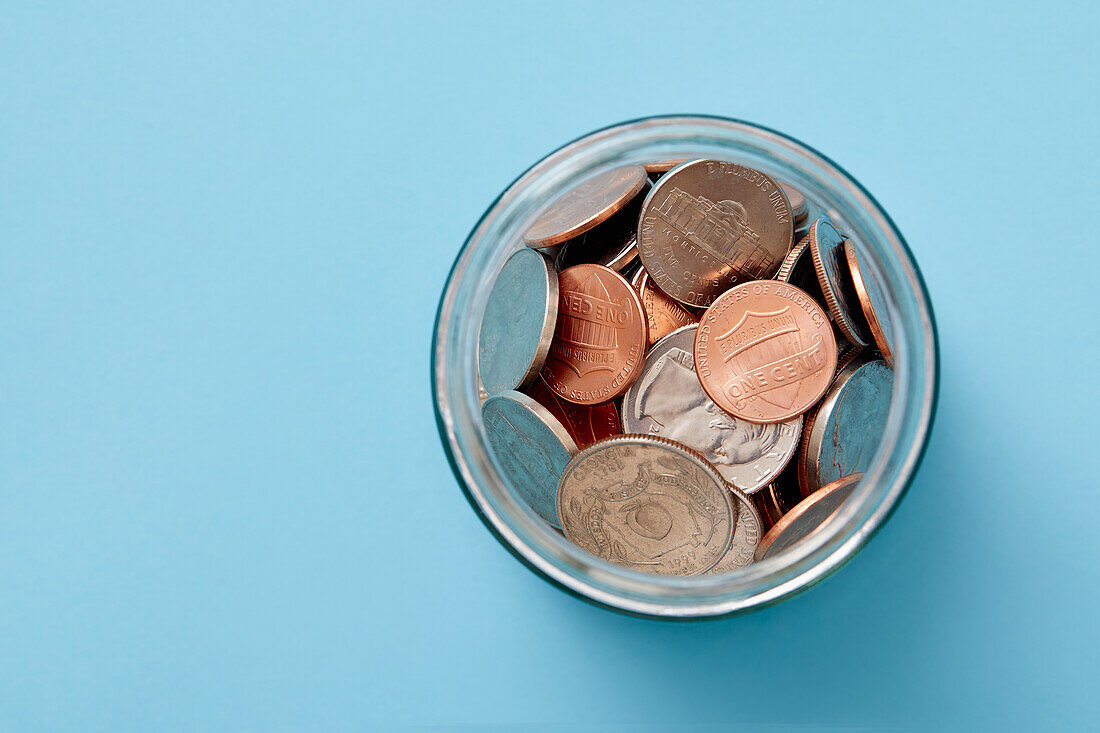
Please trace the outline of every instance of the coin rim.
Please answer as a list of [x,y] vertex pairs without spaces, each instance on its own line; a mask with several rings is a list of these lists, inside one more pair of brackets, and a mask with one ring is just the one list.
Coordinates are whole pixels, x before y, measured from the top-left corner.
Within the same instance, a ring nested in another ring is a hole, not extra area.
[[833,224],[823,217],[813,223],[807,236],[810,241],[810,249],[815,271],[829,310],[838,328],[844,337],[856,346],[865,347],[869,345],[867,339],[858,333],[858,327],[848,312],[849,307],[840,288],[839,282],[834,283],[834,278],[838,280],[843,275],[839,271],[833,272],[827,269],[821,249],[823,245],[818,234],[819,226],[825,223],[837,236],[836,246],[841,246],[844,240]]
[[[736,529],[737,516],[733,506],[733,499],[728,490],[729,486],[709,461],[696,451],[678,442],[656,436],[628,433],[603,439],[578,452],[564,469],[559,480],[556,502],[559,522],[564,533],[565,524],[561,514],[561,499],[566,476],[575,469],[575,465],[589,453],[608,444],[621,443],[639,443],[655,445],[682,452],[686,457],[701,463],[700,468],[712,478],[720,488],[719,494],[725,497],[725,504],[729,509],[729,520],[731,528],[725,548],[718,555],[718,560],[709,566],[696,572],[676,577],[692,577],[703,574],[718,563],[730,549]],[[603,562],[647,575],[672,575],[668,573],[653,573],[613,563],[588,553]],[[573,544],[583,551],[586,551],[574,542]],[[566,538],[572,541],[566,532]]]
[[854,243],[846,238],[843,243],[845,254],[860,305],[869,327],[873,341],[889,367],[893,368],[893,355],[891,347],[879,320],[868,289],[863,277],[858,255]]
[[[757,540],[752,549],[747,563],[727,572],[734,573],[755,562],[755,551],[766,532],[762,518],[751,497],[731,484],[727,483],[727,488],[732,496],[740,505],[745,506],[752,515],[755,521],[757,529]],[[716,570],[728,554],[733,551],[736,534],[744,525],[739,515],[731,537],[730,547],[722,556],[716,564],[701,574],[718,574]]]
[[[858,486],[865,474],[861,472],[839,478],[822,487],[798,503],[785,514],[762,536],[754,554],[754,562],[760,562],[769,558],[768,551],[785,531],[808,511],[822,501],[835,493],[851,486],[849,496]],[[826,522],[822,522],[796,541],[804,540],[819,529]],[[825,521],[832,517],[831,513]],[[846,501],[848,496],[840,502]]]
[[[523,239],[527,246],[534,249],[540,249],[563,243],[588,231],[607,220],[623,208],[643,189],[648,181],[648,174],[641,164],[632,164],[617,167],[596,175],[572,187],[561,192],[547,208],[543,210],[524,232]],[[559,200],[574,189],[600,176],[619,170],[633,169],[637,169],[640,176],[628,190],[602,209],[572,226],[543,237],[530,237],[529,232],[539,221]]]

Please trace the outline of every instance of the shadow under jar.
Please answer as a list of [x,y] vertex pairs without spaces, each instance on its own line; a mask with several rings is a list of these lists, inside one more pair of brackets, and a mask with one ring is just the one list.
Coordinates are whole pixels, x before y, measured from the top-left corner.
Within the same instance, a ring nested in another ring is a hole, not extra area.
[[[703,618],[738,613],[778,602],[822,580],[856,553],[890,515],[902,497],[922,455],[931,425],[937,393],[937,344],[932,309],[918,269],[903,238],[874,199],[841,168],[806,145],[771,130],[736,120],[699,116],[667,116],[642,119],[596,131],[548,155],[511,184],[484,214],[460,251],[442,295],[434,335],[431,378],[439,431],[460,486],[488,529],[526,566],[561,588],[595,604],[632,614],[668,618]],[[882,313],[877,314],[891,329],[893,365],[892,395],[881,439],[858,487],[837,511],[811,535],[782,552],[729,573],[683,577],[645,573],[605,562],[572,544],[523,502],[490,450],[482,420],[478,373],[478,334],[494,280],[511,254],[525,246],[524,233],[551,202],[586,180],[623,166],[673,159],[704,159],[734,162],[760,171],[802,192],[814,213],[828,216],[858,254],[863,275],[880,283]]]

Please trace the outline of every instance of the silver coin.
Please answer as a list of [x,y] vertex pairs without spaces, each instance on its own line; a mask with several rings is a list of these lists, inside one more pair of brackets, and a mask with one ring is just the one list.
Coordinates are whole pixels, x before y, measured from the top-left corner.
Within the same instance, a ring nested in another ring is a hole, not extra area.
[[697,325],[690,325],[679,329],[660,340],[651,348],[639,379],[626,392],[621,409],[624,432],[654,435],[679,442],[699,452],[715,467],[725,480],[748,494],[758,491],[780,473],[797,450],[803,422],[802,415],[783,423],[755,424],[730,415],[717,406],[704,391],[695,372],[693,353]]
[[695,575],[710,569],[728,553],[737,519],[730,493],[720,475],[698,454],[678,444],[655,437],[630,435],[608,438],[587,448],[576,456],[563,473],[558,492],[558,511],[563,531],[569,540],[588,552],[607,561],[645,572],[675,575]]
[[489,444],[505,475],[509,479],[522,501],[542,518],[555,527],[559,527],[556,505],[557,487],[563,471],[579,449],[564,426],[545,408],[527,395],[511,390],[488,398],[482,406],[482,416]]
[[735,503],[737,512],[736,526],[730,548],[720,561],[705,573],[712,574],[732,572],[753,563],[756,549],[762,537],[762,524],[761,519],[751,499],[735,488],[729,487]]
[[844,477],[823,487],[799,503],[780,519],[767,533],[762,539],[756,549],[755,558],[758,562],[773,556],[808,537],[830,518],[851,495],[858,486],[863,474],[856,474]]
[[820,217],[811,227],[809,237],[809,247],[820,286],[831,314],[837,327],[846,339],[857,346],[864,347],[868,345],[868,334],[854,289],[843,245],[844,238],[828,220]]
[[483,388],[490,395],[525,386],[535,379],[547,358],[557,319],[559,292],[556,272],[550,260],[538,251],[525,247],[512,255],[506,262],[492,288],[480,329],[478,350],[479,374]]
[[799,486],[805,496],[825,485],[847,475],[865,472],[870,466],[884,431],[891,404],[893,374],[884,362],[863,352],[849,363],[836,377],[820,404],[807,415],[798,467]]

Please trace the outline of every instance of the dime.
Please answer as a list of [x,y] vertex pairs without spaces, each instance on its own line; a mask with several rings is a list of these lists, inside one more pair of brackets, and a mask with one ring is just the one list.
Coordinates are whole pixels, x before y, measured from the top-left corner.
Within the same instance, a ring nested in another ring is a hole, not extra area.
[[550,260],[537,251],[524,247],[509,257],[497,278],[490,293],[481,325],[478,346],[479,375],[484,392],[491,395],[528,384],[536,377],[543,366],[549,351],[557,317],[559,301],[558,276]]
[[[859,255],[854,244],[849,240],[845,240],[844,247],[846,257],[857,297],[868,324],[871,335],[888,366],[893,365],[893,356],[890,343],[892,334],[886,306],[887,299],[877,280],[861,266]],[[881,320],[878,314],[882,314]]]
[[854,345],[863,347],[868,345],[865,326],[858,320],[863,316],[854,309],[855,297],[843,251],[843,238],[833,225],[822,217],[811,226],[809,237],[809,246],[817,276],[829,310],[840,332]]
[[530,226],[525,235],[525,241],[529,246],[539,248],[560,244],[584,233],[608,219],[632,200],[649,182],[643,166],[633,165],[614,169],[596,176],[567,191],[551,204]]
[[729,415],[717,406],[703,389],[696,374],[693,354],[697,326],[691,325],[680,329],[660,340],[649,352],[640,377],[624,394],[622,414],[625,432],[655,435],[676,441],[698,452],[717,469],[723,479],[748,494],[757,491],[779,474],[797,450],[802,424],[801,415],[783,423],[757,424]]
[[711,568],[724,557],[731,544],[736,518],[732,497],[718,473],[698,454],[671,441],[645,436],[624,435],[607,439],[582,451],[567,465],[558,488],[557,503],[561,527],[570,541],[588,552],[610,562],[643,571],[675,575],[695,575]]
[[753,562],[755,551],[763,534],[761,517],[756,510],[751,499],[736,488],[729,487],[737,513],[734,532],[730,548],[714,567],[704,572],[711,574],[732,572]]
[[799,484],[804,494],[810,494],[825,484],[847,475],[865,471],[870,467],[886,424],[892,396],[892,373],[885,363],[864,353],[847,365],[836,377],[821,403],[807,416],[802,440],[803,444],[797,464]]
[[654,186],[643,204],[638,236],[639,257],[655,283],[670,296],[687,305],[706,307],[736,282],[768,277],[776,271],[791,245],[793,222],[788,201],[780,186],[766,174],[734,163],[706,160],[700,160],[681,165],[662,177]]
[[549,389],[542,378],[538,378],[528,390],[528,394],[540,404],[548,409],[563,425],[580,448],[584,448],[605,438],[621,434],[622,430],[618,409],[613,401],[598,405],[577,405],[564,400]]
[[805,220],[808,216],[808,209],[806,197],[797,189],[783,182],[778,183],[787,196],[791,208],[793,221],[796,226]]
[[582,263],[559,273],[560,294],[557,326],[543,374],[547,386],[556,394],[571,402],[587,405],[607,402],[624,392],[637,377],[643,364],[647,337],[647,326],[644,312],[638,295],[621,275],[603,266]]
[[489,443],[504,473],[521,499],[542,518],[555,527],[559,527],[556,506],[557,486],[563,471],[571,459],[578,451],[578,447],[564,427],[548,410],[526,395],[512,390],[490,397],[482,406],[482,416]]
[[814,405],[828,388],[833,375],[837,356],[837,346],[828,317],[807,293],[793,286],[778,281],[754,281],[736,286],[717,299],[705,312],[698,327],[694,349],[695,365],[703,388],[718,406],[733,416],[757,423],[785,422],[800,415]]
[[810,535],[829,519],[858,486],[864,474],[855,474],[843,477],[823,487],[801,502],[782,517],[765,535],[756,549],[755,558],[757,562],[774,556]]
[[654,285],[643,267],[636,279],[631,282],[640,297],[646,315],[648,327],[648,343],[650,347],[665,336],[680,328],[698,322],[698,317]]

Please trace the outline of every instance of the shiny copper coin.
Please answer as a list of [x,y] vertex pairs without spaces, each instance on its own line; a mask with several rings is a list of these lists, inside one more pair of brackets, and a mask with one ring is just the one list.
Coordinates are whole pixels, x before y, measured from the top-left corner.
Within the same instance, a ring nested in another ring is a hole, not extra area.
[[893,355],[890,344],[889,321],[886,315],[886,296],[875,279],[861,267],[860,259],[855,246],[849,239],[844,241],[844,251],[857,297],[868,324],[871,335],[888,366],[893,366]]
[[703,315],[698,328],[694,348],[695,367],[704,390],[719,407],[734,416],[755,423],[785,422],[805,412],[816,403],[828,388],[833,376],[837,357],[837,346],[831,325],[823,310],[801,289],[776,281],[753,281],[732,288],[714,302]]
[[648,330],[648,345],[652,346],[663,337],[684,326],[698,322],[698,317],[654,285],[643,268],[636,280],[631,283],[639,295],[647,318]]
[[823,487],[801,502],[788,512],[766,533],[756,549],[755,558],[757,562],[774,556],[812,534],[834,514],[858,486],[864,474],[855,474],[846,476]]
[[608,219],[632,200],[647,185],[648,179],[643,166],[635,165],[615,169],[596,176],[569,190],[551,204],[530,226],[525,235],[525,241],[529,246],[540,248],[560,244],[584,233]]
[[793,222],[788,200],[777,182],[762,172],[733,163],[709,160],[700,160],[681,165],[662,177],[654,186],[643,204],[638,234],[639,257],[656,285],[677,301],[691,306],[706,307],[735,283],[768,277],[775,273],[791,246]]
[[602,439],[621,434],[622,430],[618,409],[613,401],[598,405],[577,405],[564,400],[549,389],[540,377],[527,391],[534,400],[543,406],[562,423],[577,444],[582,449]]
[[818,280],[830,313],[843,336],[854,345],[863,347],[869,345],[862,314],[857,310],[856,299],[843,249],[843,237],[827,219],[820,218],[812,225],[808,236],[809,246]]
[[681,164],[691,159],[689,158],[671,158],[654,161],[643,164],[646,171],[650,174],[662,174]]
[[646,318],[639,296],[621,275],[603,266],[582,263],[559,273],[559,309],[555,334],[550,347],[550,352],[542,373],[547,386],[557,395],[575,404],[592,405],[610,401],[624,392],[638,377],[644,363],[648,334]]

